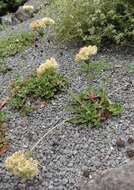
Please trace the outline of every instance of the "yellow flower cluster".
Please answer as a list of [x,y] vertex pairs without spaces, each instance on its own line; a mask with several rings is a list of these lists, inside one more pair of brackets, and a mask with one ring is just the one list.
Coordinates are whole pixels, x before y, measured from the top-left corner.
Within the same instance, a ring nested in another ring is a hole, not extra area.
[[23,10],[29,12],[33,12],[34,11],[34,7],[31,5],[24,5],[22,8]]
[[29,158],[25,155],[27,154],[20,151],[19,151],[17,152],[16,152],[11,156],[6,159],[5,164],[6,169],[13,173],[15,175],[19,177],[21,177],[25,179],[29,179],[33,178],[33,177],[38,175],[39,172],[38,167],[38,162],[37,160],[33,160],[33,158]]
[[41,19],[37,19],[39,20],[35,20],[31,22],[30,27],[31,27],[33,31],[39,31],[45,28],[46,24],[45,26]]
[[37,76],[40,77],[42,76],[46,73],[50,72],[54,72],[58,69],[59,65],[58,64],[54,58],[49,58],[51,59],[47,59],[45,63],[41,64],[37,70]]
[[48,17],[44,17],[46,18],[42,18],[42,20],[46,26],[50,26],[55,24],[55,21],[52,19]]
[[89,45],[89,46],[81,48],[78,54],[76,54],[75,61],[78,62],[86,60],[90,59],[89,58],[97,53],[97,48],[98,47],[94,46]]
[[55,23],[53,19],[46,17],[44,18],[32,21],[31,25],[30,25],[33,31],[39,31],[45,28],[54,24]]

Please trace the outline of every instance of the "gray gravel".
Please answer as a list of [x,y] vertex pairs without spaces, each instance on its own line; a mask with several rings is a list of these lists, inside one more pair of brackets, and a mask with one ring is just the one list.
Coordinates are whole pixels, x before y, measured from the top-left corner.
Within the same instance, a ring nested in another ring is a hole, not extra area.
[[[116,167],[124,164],[128,159],[126,156],[126,148],[119,149],[115,146],[115,142],[118,137],[123,137],[125,140],[129,135],[134,136],[134,130],[133,126],[134,118],[134,75],[127,73],[127,64],[134,64],[132,49],[118,50],[120,49],[109,50],[105,49],[96,56],[96,59],[104,59],[108,60],[108,63],[114,65],[116,68],[113,74],[112,79],[108,85],[108,91],[112,100],[121,102],[125,108],[125,112],[119,117],[114,118],[106,122],[102,128],[98,129],[82,128],[65,123],[61,125],[41,142],[34,153],[34,157],[40,161],[41,166],[39,176],[30,181],[24,183],[19,179],[11,175],[5,169],[3,164],[6,157],[19,150],[29,150],[36,141],[54,125],[56,121],[60,119],[63,121],[68,115],[64,109],[69,102],[70,98],[67,92],[71,90],[78,92],[86,88],[88,82],[83,77],[78,75],[79,66],[74,63],[74,56],[78,49],[74,47],[63,47],[56,42],[52,37],[48,35],[43,43],[39,43],[37,48],[30,48],[23,53],[7,59],[6,64],[13,69],[12,71],[0,76],[0,96],[3,98],[10,95],[9,84],[19,75],[23,77],[27,76],[49,57],[55,57],[60,64],[60,71],[68,77],[70,82],[70,86],[66,93],[60,95],[45,108],[41,108],[37,111],[30,114],[28,118],[21,117],[18,112],[11,111],[8,106],[3,109],[8,112],[9,118],[9,138],[11,142],[11,147],[4,156],[0,158],[0,190],[19,190],[23,189],[30,190],[77,190],[82,189],[83,184],[87,182],[87,178],[83,176],[83,171],[89,170],[89,176],[92,180],[97,173],[101,173],[104,169]],[[28,22],[20,24],[20,26],[27,26]],[[10,35],[6,32],[2,32],[0,35]],[[15,31],[17,31],[17,26],[15,26]],[[48,41],[49,38],[50,44]]]

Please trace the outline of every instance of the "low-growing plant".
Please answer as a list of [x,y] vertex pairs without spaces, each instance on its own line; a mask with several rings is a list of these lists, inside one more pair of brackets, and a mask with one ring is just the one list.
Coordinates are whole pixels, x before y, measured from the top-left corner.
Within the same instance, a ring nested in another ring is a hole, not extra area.
[[123,112],[123,108],[120,104],[116,103],[112,103],[107,94],[105,90],[105,89],[102,88],[100,89],[91,88],[84,91],[79,95],[72,94],[73,99],[72,101],[71,108],[69,108],[69,109],[73,115],[71,119],[69,121],[74,124],[83,126],[92,127],[98,127],[102,125],[102,122],[112,117],[112,116],[116,116]]
[[5,112],[0,111],[0,127],[6,120],[6,116]]
[[58,120],[54,125],[53,123],[51,128],[40,138],[39,139],[31,148],[29,151],[19,151],[14,153],[10,156],[6,158],[4,165],[7,170],[12,174],[16,176],[21,178],[23,181],[24,183],[27,180],[31,179],[39,174],[39,166],[41,166],[37,160],[33,159],[33,151],[38,148],[38,146],[45,138],[47,136],[54,130],[58,127],[63,126],[63,124],[67,121],[62,118],[63,119],[62,122],[58,122],[62,119]]
[[0,112],[0,156],[8,149],[9,145],[6,135],[6,129],[4,123],[6,122],[7,118],[6,113],[1,111]]
[[[75,59],[76,63],[83,63],[80,66],[81,70],[85,75],[86,73],[87,78],[91,80],[98,79],[96,78],[101,77],[101,75],[103,72],[112,68],[105,60],[100,60],[95,62],[95,60],[93,63],[92,57],[97,54],[97,48],[98,47],[94,46],[88,45],[90,46],[87,46],[80,48],[79,52],[76,54]],[[104,77],[103,79],[105,80]]]
[[35,37],[34,33],[30,32],[22,32],[24,33],[20,33],[16,35],[14,35],[7,37],[2,38],[1,36],[0,41],[0,59],[10,56],[12,56],[23,51],[28,47],[32,45],[35,41]]
[[[21,112],[27,113],[32,111],[32,102],[38,98],[41,98],[42,100],[47,102],[54,98],[56,94],[57,94],[64,91],[65,86],[67,85],[67,81],[63,75],[58,73],[55,70],[55,66],[54,64],[54,68],[52,71],[52,65],[51,65],[48,70],[48,66],[47,63],[45,63],[41,65],[40,66],[37,70],[37,74],[32,74],[28,79],[24,80],[16,80],[12,85],[12,94],[11,103],[12,107],[16,109],[21,110]],[[51,61],[52,61],[52,59],[48,60]]]
[[57,34],[59,39],[63,41],[82,40],[92,44],[95,44],[99,46],[105,43],[110,42],[117,44],[124,45],[128,45],[132,44],[134,37],[134,3],[130,0],[111,0],[113,1],[105,0],[55,0],[50,7],[50,15],[53,10],[57,16],[55,20],[57,24],[56,27]]

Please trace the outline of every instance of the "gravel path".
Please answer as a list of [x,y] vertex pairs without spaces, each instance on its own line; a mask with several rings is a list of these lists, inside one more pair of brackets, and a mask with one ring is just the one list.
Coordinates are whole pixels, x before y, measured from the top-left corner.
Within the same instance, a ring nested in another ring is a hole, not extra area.
[[[128,159],[126,155],[126,148],[122,149],[118,149],[115,145],[115,142],[118,137],[122,137],[126,140],[129,135],[134,136],[134,130],[133,126],[134,118],[134,75],[127,73],[127,65],[134,64],[134,59],[132,51],[128,49],[122,50],[104,50],[97,55],[96,59],[104,59],[108,60],[109,64],[116,66],[115,72],[113,73],[112,80],[108,86],[108,91],[112,99],[120,102],[124,105],[125,111],[119,118],[114,118],[106,122],[103,127],[99,129],[81,128],[78,126],[75,127],[62,121],[69,115],[64,110],[70,99],[68,92],[71,90],[78,92],[86,87],[87,83],[84,77],[78,75],[77,73],[79,66],[74,63],[74,55],[78,48],[72,47],[63,47],[53,40],[52,36],[47,35],[44,43],[39,43],[37,48],[30,48],[23,53],[7,59],[6,64],[13,69],[12,71],[0,76],[0,96],[3,98],[10,95],[9,86],[12,80],[13,80],[19,75],[24,77],[28,75],[43,62],[48,58],[52,56],[55,57],[60,64],[60,71],[68,77],[70,82],[70,86],[66,93],[58,96],[45,108],[41,108],[37,111],[30,114],[28,118],[22,118],[18,112],[12,112],[8,106],[4,109],[9,113],[9,136],[11,143],[11,147],[4,156],[0,158],[0,190],[19,190],[23,189],[30,190],[84,190],[83,185],[90,179],[83,176],[83,172],[89,170],[89,177],[92,178],[97,174],[107,168],[116,167],[125,163]],[[38,149],[35,150],[34,157],[40,161],[41,166],[39,175],[31,181],[24,183],[17,178],[9,174],[4,168],[3,163],[7,156],[18,150],[29,150],[36,141],[53,126],[59,119],[60,121],[58,128],[56,129],[39,144]],[[27,31],[28,21],[19,25],[19,28]],[[0,36],[7,35],[7,31],[0,33]],[[18,24],[13,30],[17,31]]]

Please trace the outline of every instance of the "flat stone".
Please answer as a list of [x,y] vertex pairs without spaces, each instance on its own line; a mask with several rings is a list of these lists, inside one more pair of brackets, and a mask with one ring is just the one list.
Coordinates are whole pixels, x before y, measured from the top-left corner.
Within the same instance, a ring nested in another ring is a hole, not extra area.
[[119,168],[110,169],[105,171],[102,175],[96,177],[96,179],[91,181],[88,183],[84,185],[82,183],[82,190],[105,190],[103,189],[112,190],[133,190],[134,188],[134,181],[133,183],[134,175],[134,160],[133,162],[129,162],[129,163]]
[[17,13],[13,14],[12,19],[13,20],[13,24],[18,24],[16,23],[22,22],[28,20],[28,19],[33,17],[34,12],[27,12],[24,10],[23,9],[21,6],[16,12]]

